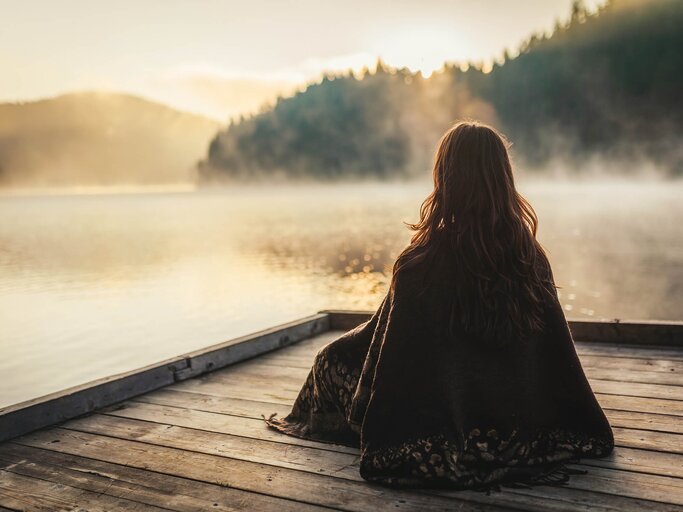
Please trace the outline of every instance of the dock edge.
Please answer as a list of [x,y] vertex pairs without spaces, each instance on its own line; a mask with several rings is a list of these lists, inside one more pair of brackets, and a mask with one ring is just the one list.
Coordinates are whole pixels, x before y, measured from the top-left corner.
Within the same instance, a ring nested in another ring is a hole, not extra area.
[[14,405],[0,409],[0,442],[89,413],[95,410],[157,389],[176,382],[192,378],[300,341],[330,329],[329,314],[318,313],[307,317],[233,339],[134,370],[96,380]]

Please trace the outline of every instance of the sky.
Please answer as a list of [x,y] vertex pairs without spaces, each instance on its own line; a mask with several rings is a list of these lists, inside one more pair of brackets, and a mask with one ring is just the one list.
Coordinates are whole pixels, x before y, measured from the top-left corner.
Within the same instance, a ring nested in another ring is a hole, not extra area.
[[[277,96],[290,94],[306,83],[318,80],[323,72],[372,67],[378,57],[390,65],[430,74],[445,62],[479,61],[485,63],[500,57],[505,48],[513,50],[533,32],[550,31],[557,20],[568,18],[572,0],[343,0],[134,0],[23,0],[0,0],[0,102],[33,100],[75,91],[96,90],[127,92],[224,121],[239,115],[253,112],[274,101]],[[584,5],[594,10],[602,0],[586,0]]]

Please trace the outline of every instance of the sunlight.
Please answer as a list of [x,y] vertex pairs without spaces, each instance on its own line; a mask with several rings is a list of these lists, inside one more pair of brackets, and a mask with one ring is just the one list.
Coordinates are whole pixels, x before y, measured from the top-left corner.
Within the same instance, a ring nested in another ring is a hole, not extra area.
[[405,30],[397,30],[384,36],[375,46],[375,51],[390,66],[399,68],[405,67],[414,72],[419,71],[426,77],[443,68],[445,62],[451,61],[468,60],[469,46],[462,41],[458,33],[452,30],[439,29],[435,27],[411,27]]
[[377,56],[369,52],[360,52],[358,53],[348,54],[325,58],[309,58],[297,67],[297,72],[303,77],[303,81],[308,80],[312,77],[320,76],[326,72],[345,72],[350,69],[354,74],[359,75],[364,68],[374,69],[377,60]]

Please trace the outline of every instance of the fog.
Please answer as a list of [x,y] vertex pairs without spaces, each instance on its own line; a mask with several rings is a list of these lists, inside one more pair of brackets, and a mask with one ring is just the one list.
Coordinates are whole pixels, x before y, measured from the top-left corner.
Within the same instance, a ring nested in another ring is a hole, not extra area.
[[196,162],[206,152],[210,138],[219,127],[219,123],[203,118],[179,112],[162,105],[149,102],[137,97],[112,93],[77,93],[46,100],[21,104],[0,104],[0,190],[31,187],[60,188],[144,185],[187,185],[196,181]]
[[[391,265],[411,234],[403,223],[417,220],[420,204],[431,188],[428,179],[417,183],[361,183],[264,186],[251,185],[186,192],[95,194],[66,194],[47,196],[3,196],[0,200],[0,366],[6,384],[0,388],[0,406],[149,363],[330,308],[375,310],[387,288]],[[683,223],[682,182],[586,181],[582,183],[519,178],[519,188],[533,204],[540,218],[539,237],[548,252],[560,290],[561,300],[568,318],[605,319],[683,319],[683,249],[679,226]]]

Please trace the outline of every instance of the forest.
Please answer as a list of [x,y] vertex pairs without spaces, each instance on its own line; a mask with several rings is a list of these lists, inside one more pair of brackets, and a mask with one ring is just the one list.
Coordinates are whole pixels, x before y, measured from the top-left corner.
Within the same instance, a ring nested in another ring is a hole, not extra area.
[[679,0],[610,0],[595,12],[589,12],[576,0],[566,21],[558,21],[550,34],[532,34],[515,52],[507,51],[489,68],[479,63],[446,63],[443,69],[427,78],[406,69],[392,69],[379,61],[375,70],[357,73],[330,74],[291,97],[279,98],[273,105],[254,115],[232,122],[212,139],[205,159],[198,163],[200,178],[205,182],[271,179],[369,179],[400,178],[422,175],[431,165],[431,158],[440,134],[458,119],[476,119],[495,125],[513,142],[514,159],[531,172],[547,173],[560,164],[578,175],[597,161],[622,174],[634,173],[647,164],[669,177],[683,176],[683,152],[680,135],[683,124],[683,69],[680,50],[683,46],[683,2]]

